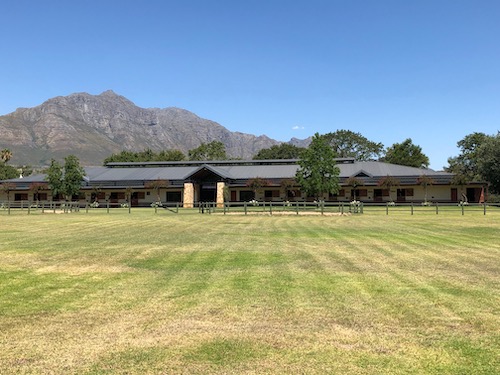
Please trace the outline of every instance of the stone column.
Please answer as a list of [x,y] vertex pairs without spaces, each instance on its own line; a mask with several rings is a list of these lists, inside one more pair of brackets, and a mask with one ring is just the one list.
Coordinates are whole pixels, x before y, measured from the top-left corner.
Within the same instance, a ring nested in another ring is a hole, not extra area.
[[183,201],[183,207],[186,208],[193,208],[194,206],[194,194],[195,192],[193,183],[186,182],[185,184],[184,182]]
[[224,206],[224,193],[225,183],[223,182],[217,182],[216,199],[216,205],[219,209],[220,208]]

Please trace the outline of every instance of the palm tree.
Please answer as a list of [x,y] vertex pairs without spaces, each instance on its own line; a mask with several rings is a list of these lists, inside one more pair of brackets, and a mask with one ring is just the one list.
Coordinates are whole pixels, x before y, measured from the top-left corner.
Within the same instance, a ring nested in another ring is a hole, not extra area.
[[13,154],[12,153],[9,149],[6,148],[0,151],[0,159],[5,163],[6,163],[11,159]]
[[400,185],[400,181],[396,178],[392,176],[386,175],[388,176],[384,177],[380,180],[379,179],[378,185],[388,190],[389,192],[389,198],[392,203],[393,201],[391,195],[391,188],[394,186],[398,186]]
[[417,184],[418,184],[424,187],[424,204],[427,204],[427,188],[434,183],[434,180],[430,177],[424,174],[417,178]]

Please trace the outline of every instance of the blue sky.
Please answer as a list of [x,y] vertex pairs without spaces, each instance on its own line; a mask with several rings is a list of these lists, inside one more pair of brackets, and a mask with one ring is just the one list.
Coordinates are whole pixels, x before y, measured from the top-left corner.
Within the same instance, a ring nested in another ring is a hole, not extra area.
[[432,169],[440,169],[447,164],[447,158],[458,154],[456,143],[466,135],[476,131],[494,135],[500,128],[500,1],[496,0],[296,0],[259,0],[107,1],[17,0],[2,2],[0,29],[0,114],[7,114],[19,107],[33,107],[52,97],[79,92],[95,94],[111,89],[142,107],[180,107],[217,122],[231,130],[259,135],[264,134],[281,141],[348,128],[386,146],[411,138],[430,157]]

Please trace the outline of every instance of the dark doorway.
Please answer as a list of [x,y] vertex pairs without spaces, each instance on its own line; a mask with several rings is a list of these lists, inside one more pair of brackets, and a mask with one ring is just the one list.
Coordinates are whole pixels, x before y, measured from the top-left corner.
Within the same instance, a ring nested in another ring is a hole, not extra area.
[[479,200],[481,193],[481,188],[467,188],[466,193],[467,198],[468,202],[479,202]]
[[210,188],[202,187],[200,193],[200,201],[203,202],[214,202],[216,199],[216,189],[214,188]]
[[406,189],[397,189],[397,201],[400,202],[405,202],[406,200]]

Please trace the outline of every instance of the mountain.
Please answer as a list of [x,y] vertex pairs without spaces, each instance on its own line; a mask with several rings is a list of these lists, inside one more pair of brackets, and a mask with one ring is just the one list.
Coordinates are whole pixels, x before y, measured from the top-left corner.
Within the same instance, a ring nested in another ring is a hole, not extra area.
[[[142,151],[149,148],[155,151],[177,149],[187,154],[188,150],[198,147],[202,143],[220,141],[224,143],[229,156],[239,158],[250,158],[263,148],[267,148],[280,143],[264,135],[260,136],[230,131],[216,122],[204,119],[187,110],[176,108],[140,108],[126,98],[111,91],[106,91],[99,95],[79,93],[53,98],[34,108],[19,108],[14,112],[0,117],[0,149],[8,148],[13,152],[12,165],[31,165],[38,166],[49,165],[51,158],[60,159],[70,154],[77,155],[82,165],[101,165],[104,159],[112,154],[125,150],[132,151]],[[306,140],[293,139],[290,143],[302,146]]]

